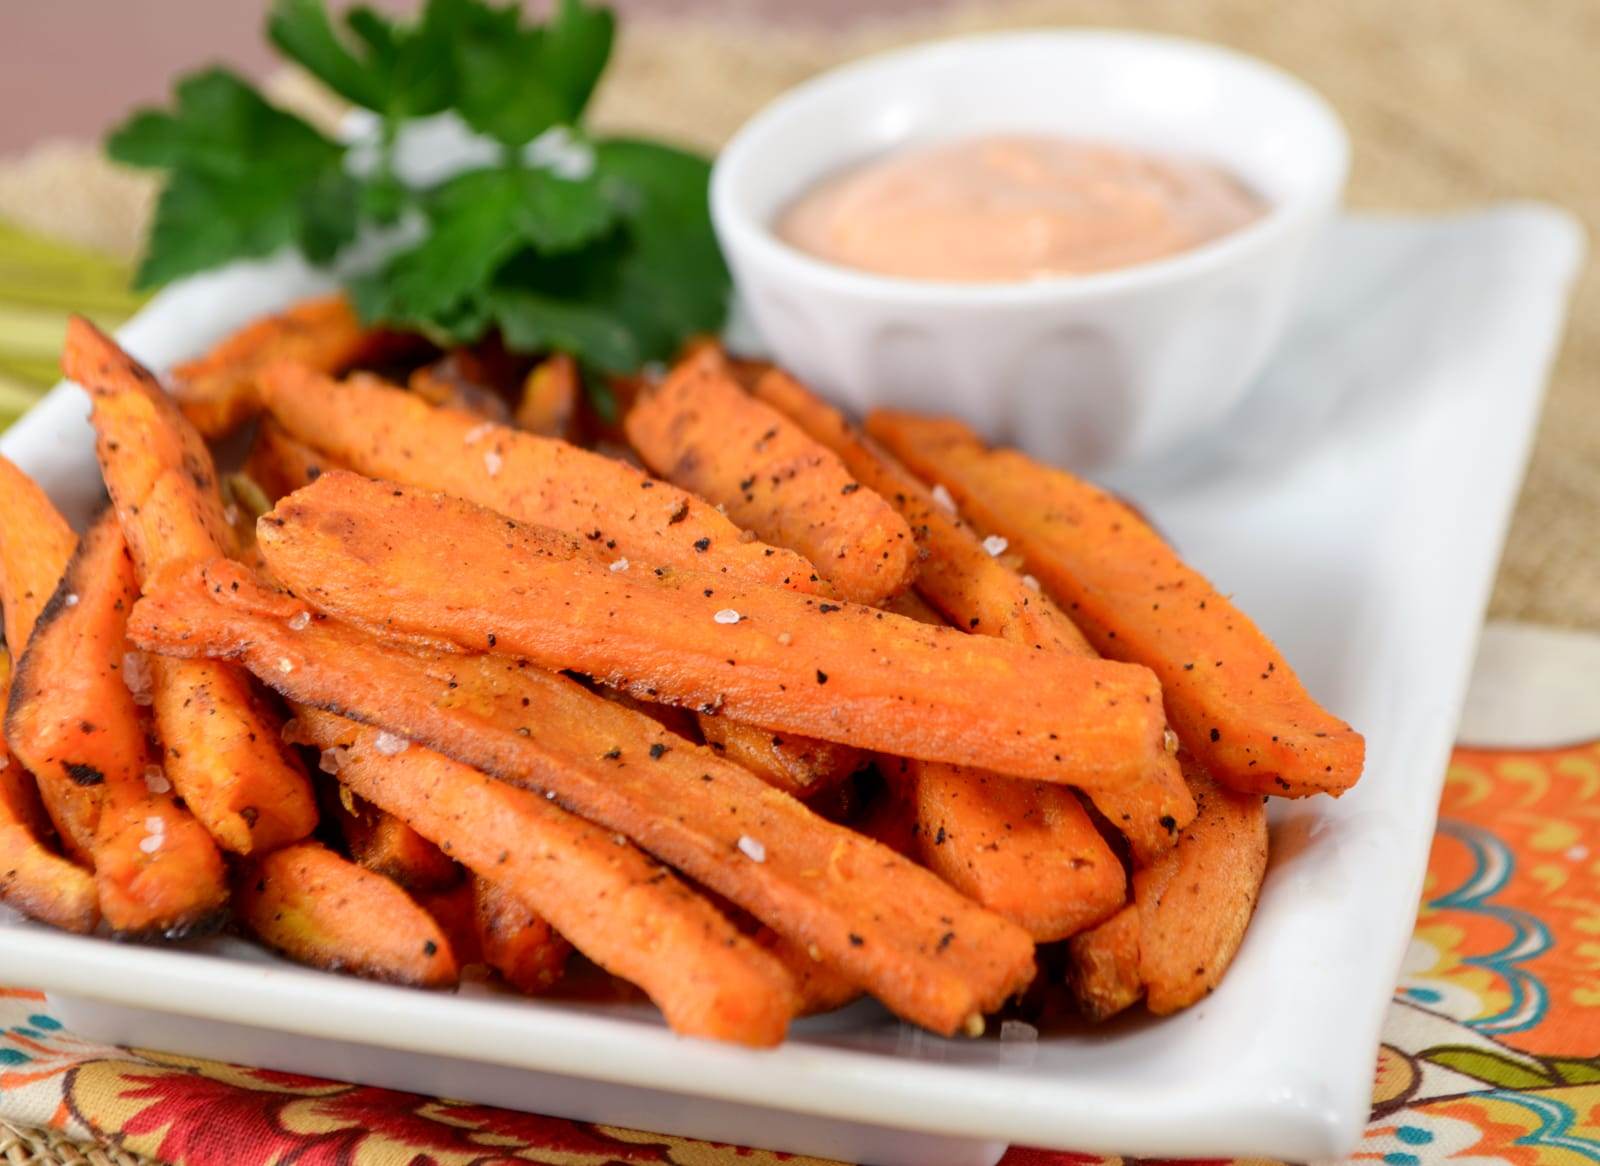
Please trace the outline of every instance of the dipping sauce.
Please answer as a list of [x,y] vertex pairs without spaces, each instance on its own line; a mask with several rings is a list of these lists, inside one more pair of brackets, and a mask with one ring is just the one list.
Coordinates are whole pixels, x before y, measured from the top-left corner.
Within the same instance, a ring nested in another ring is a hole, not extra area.
[[1237,230],[1263,215],[1266,204],[1225,171],[1205,163],[1047,136],[990,136],[896,153],[826,178],[783,210],[775,229],[792,246],[835,264],[895,277],[966,282],[1015,282],[1107,271],[1178,254]]

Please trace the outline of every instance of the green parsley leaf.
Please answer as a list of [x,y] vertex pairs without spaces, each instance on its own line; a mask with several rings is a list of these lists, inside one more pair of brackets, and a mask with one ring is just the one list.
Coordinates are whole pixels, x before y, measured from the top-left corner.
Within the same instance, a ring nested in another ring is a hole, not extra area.
[[303,242],[309,236],[318,252],[328,257],[354,234],[353,218],[329,210],[343,196],[342,150],[306,123],[268,104],[245,82],[226,70],[214,69],[184,78],[177,87],[175,112],[147,111],[136,114],[111,134],[106,146],[111,157],[128,165],[169,169],[171,175],[159,201],[145,258],[136,277],[137,287],[150,287],[236,259],[262,257],[291,242]]
[[465,10],[458,31],[456,109],[472,128],[512,148],[524,145],[552,126],[577,124],[609,57],[614,34],[614,15],[607,9],[586,6],[579,0],[561,0],[548,26],[520,28],[515,6],[502,10],[475,3]]
[[465,311],[463,306],[486,288],[498,269],[510,258],[527,249],[547,255],[571,252],[604,235],[617,221],[617,208],[604,196],[596,179],[567,180],[540,169],[505,168],[467,172],[447,182],[423,202],[431,230],[418,245],[393,257],[374,278],[363,280],[358,306],[365,317],[393,324],[418,327],[456,342],[477,340],[488,319],[488,307]]
[[415,27],[402,27],[370,8],[354,7],[345,18],[351,37],[343,37],[333,25],[322,0],[275,0],[269,15],[268,34],[278,48],[346,100],[395,120],[431,115],[449,107],[455,92],[453,39],[464,8],[475,5],[478,0],[430,0]]
[[618,261],[614,307],[634,332],[643,360],[670,360],[687,336],[719,331],[725,321],[731,290],[730,279],[709,216],[709,160],[653,142],[615,138],[596,144],[596,176],[620,203],[632,246]]

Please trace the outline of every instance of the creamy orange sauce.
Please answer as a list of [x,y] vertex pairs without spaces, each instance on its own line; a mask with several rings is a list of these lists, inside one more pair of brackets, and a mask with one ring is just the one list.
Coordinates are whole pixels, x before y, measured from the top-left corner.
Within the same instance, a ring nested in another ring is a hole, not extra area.
[[1245,226],[1265,213],[1266,204],[1225,171],[1204,163],[1052,137],[1015,135],[987,137],[895,153],[824,179],[781,212],[776,228],[781,239],[814,256],[839,265],[896,277],[971,282],[1011,282],[1100,272],[1146,262],[1188,250]]

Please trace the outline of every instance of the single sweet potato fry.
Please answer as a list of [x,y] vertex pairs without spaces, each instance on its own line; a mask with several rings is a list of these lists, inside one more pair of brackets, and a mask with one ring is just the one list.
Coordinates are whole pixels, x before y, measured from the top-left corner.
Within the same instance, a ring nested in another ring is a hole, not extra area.
[[1169,717],[1183,742],[1220,783],[1239,791],[1294,796],[1345,791],[1359,778],[1365,756],[1362,736],[1315,704],[1272,643],[1201,575],[1189,568],[1135,511],[1110,495],[1064,472],[1045,467],[1014,451],[988,449],[961,423],[882,411],[868,418],[868,430],[924,479],[941,484],[977,523],[1007,538],[1050,593],[1067,606],[1071,615],[1102,655],[1149,666],[1161,679]]
[[[1032,944],[1023,930],[970,903],[931,875],[845,828],[834,826],[739,767],[662,730],[654,721],[592,694],[576,682],[500,656],[413,651],[382,643],[329,619],[316,619],[294,631],[306,609],[300,600],[263,590],[237,565],[220,560],[145,597],[135,611],[133,635],[149,649],[236,657],[296,702],[332,706],[507,780],[556,797],[564,806],[634,841],[836,966],[904,1017],[943,1033],[981,1026],[981,1016],[1027,983],[1033,974]],[[529,903],[580,946],[582,938],[549,904]],[[362,794],[397,813],[398,806],[363,788]]]
[[24,652],[36,620],[54,591],[77,546],[77,537],[41,489],[10,461],[0,455],[0,604],[3,608],[5,640],[11,652],[18,657]]
[[391,635],[419,637],[520,656],[552,669],[569,668],[651,698],[876,751],[990,768],[1016,776],[1096,787],[1146,772],[1164,756],[1165,726],[1155,677],[1139,666],[1068,657],[916,623],[881,611],[692,571],[614,571],[592,561],[565,535],[512,521],[462,501],[332,472],[283,501],[259,524],[258,539],[276,579],[317,607]]
[[483,955],[479,943],[473,882],[472,877],[463,877],[448,889],[414,894],[412,898],[434,918],[446,935],[460,967],[483,963]]
[[861,988],[850,978],[820,958],[820,953],[813,954],[769,928],[761,927],[755,936],[756,942],[769,951],[783,963],[793,977],[800,999],[799,1015],[808,1016],[830,1012],[845,1006],[863,995]]
[[1184,770],[1200,808],[1195,820],[1182,832],[1175,848],[1155,863],[1134,873],[1133,890],[1140,921],[1140,973],[1150,1011],[1160,1016],[1188,1007],[1215,989],[1237,951],[1254,912],[1267,865],[1268,832],[1263,795],[1236,792],[1219,787],[1197,766],[1189,763]]
[[639,567],[691,566],[804,590],[817,590],[812,565],[793,553],[742,540],[742,532],[710,504],[619,461],[556,440],[483,422],[467,413],[430,406],[410,393],[365,381],[340,383],[303,366],[281,363],[267,370],[262,381],[269,410],[292,435],[365,475],[455,495],[522,521],[539,523],[582,536],[618,561],[635,560]]
[[475,876],[472,880],[479,945],[483,960],[509,984],[525,994],[538,995],[547,992],[561,979],[572,947],[546,920],[534,912],[503,886]]
[[865,753],[853,747],[797,735],[778,733],[716,715],[702,715],[698,722],[707,744],[718,753],[750,770],[770,785],[803,800],[823,792],[857,772],[866,763]]
[[1143,995],[1151,1012],[1163,1016],[1195,1004],[1218,985],[1241,944],[1256,905],[1268,859],[1268,833],[1263,795],[1237,793],[1218,786],[1193,760],[1184,755],[1184,775],[1200,809],[1171,851],[1133,874],[1133,902],[1105,923],[1071,939],[1069,983],[1085,1014],[1096,1021],[1123,1010]]
[[536,794],[518,788],[415,744],[396,756],[375,749],[378,731],[326,713],[302,708],[299,718],[316,743],[337,753],[340,782],[440,844],[479,877],[494,880],[529,909],[545,917],[594,963],[644,989],[677,1033],[765,1046],[780,1042],[797,1005],[792,982],[781,966],[751,945],[720,912],[673,875],[630,844]]
[[[217,486],[216,469],[204,442],[149,373],[86,320],[72,318],[62,366],[91,396],[100,465],[144,590],[162,573],[232,550],[233,541]],[[243,854],[303,839],[316,825],[316,808],[310,785],[298,762],[281,744],[279,722],[254,693],[246,676],[230,666],[202,660],[152,661],[154,710],[168,775],[191,810],[223,848]]]
[[512,416],[509,404],[491,384],[486,372],[469,350],[457,350],[447,354],[437,362],[417,368],[407,380],[408,390],[430,404],[455,409],[498,424],[509,424]]
[[363,799],[353,798],[350,808],[342,806],[332,816],[339,830],[350,858],[362,867],[383,875],[414,895],[441,891],[461,880],[457,865],[435,845],[399,819]]
[[884,499],[855,479],[839,458],[766,403],[752,397],[736,383],[718,353],[704,351],[678,365],[664,381],[635,404],[624,421],[629,440],[650,467],[665,478],[721,507],[738,524],[773,545],[804,554],[843,599],[873,606],[905,588],[914,572],[915,546],[907,524]]
[[1069,939],[1068,986],[1082,1014],[1091,1021],[1102,1021],[1131,1007],[1145,993],[1140,971],[1140,929],[1139,907],[1129,903],[1107,920]]
[[214,439],[231,432],[261,408],[256,376],[265,364],[278,359],[294,359],[328,373],[337,372],[358,360],[371,338],[342,294],[301,301],[280,314],[262,317],[227,337],[205,355],[174,368],[175,394],[185,416],[203,434]]
[[108,785],[144,788],[143,774],[153,760],[144,724],[121,670],[127,653],[126,620],[139,592],[133,565],[114,514],[108,511],[92,526],[62,575],[16,667],[5,717],[5,734],[15,754],[36,777],[42,799],[69,855],[88,864]]
[[138,593],[134,569],[114,514],[107,512],[89,529],[38,622],[12,684],[5,725],[13,750],[36,776],[41,795],[67,851],[94,870],[102,917],[120,935],[182,934],[212,921],[227,899],[226,877],[215,843],[176,800],[151,751],[144,719],[123,673],[131,656],[125,625]]
[[[786,374],[775,369],[761,377],[754,391],[835,452],[858,479],[891,501],[912,526],[922,555],[916,590],[958,628],[1076,657],[1098,656],[1075,625],[1040,588],[1036,580],[1020,575],[1002,560],[1005,540],[981,539],[956,512],[948,496],[937,497],[909,471],[841,414]],[[1173,757],[1163,755],[1144,775],[1118,786],[1095,788],[1091,795],[1101,813],[1127,837],[1138,861],[1149,861],[1168,850],[1196,810]],[[1091,823],[1065,806],[1060,795],[1048,795],[1063,807],[1061,815],[1051,815],[1058,838],[1057,866],[1077,860],[1096,862],[1102,845]],[[978,814],[986,798],[982,790],[973,788],[960,805]],[[1006,811],[995,806],[984,816],[995,821]],[[999,854],[986,851],[967,856],[982,865],[987,854]],[[1045,844],[1046,836],[1035,833],[1035,845]],[[958,806],[944,798],[947,813]],[[949,774],[939,784],[949,785]]]
[[930,763],[916,764],[915,800],[920,852],[924,864],[970,898],[1020,924],[1040,943],[1063,939],[1106,918],[1124,903],[1127,881],[1120,861],[1101,837],[1071,789]]
[[314,967],[403,985],[430,988],[453,987],[459,980],[459,966],[445,934],[433,917],[394,883],[343,858],[317,843],[303,842],[251,859],[239,869],[235,897],[235,915],[265,944],[289,958]]
[[[95,929],[99,915],[96,889],[90,873],[52,851],[41,841],[40,833],[47,823],[32,777],[8,751],[4,738],[0,735],[0,902],[30,917],[68,931],[88,934]],[[0,648],[0,693],[9,689],[11,666],[9,652]]]
[[540,362],[526,377],[515,416],[516,425],[520,428],[546,437],[565,438],[572,432],[581,394],[581,375],[575,361],[568,354],[556,353]]
[[243,469],[246,475],[258,486],[269,504],[315,480],[326,469],[343,467],[287,433],[282,426],[269,417],[264,417],[259,424]]

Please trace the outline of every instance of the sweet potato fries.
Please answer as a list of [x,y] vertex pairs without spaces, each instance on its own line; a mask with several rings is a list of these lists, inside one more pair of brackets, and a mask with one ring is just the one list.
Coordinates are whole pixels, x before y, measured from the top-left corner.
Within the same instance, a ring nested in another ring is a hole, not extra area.
[[[0,902],[63,929],[149,940],[230,924],[299,963],[422,988],[450,989],[473,964],[514,993],[557,996],[606,973],[651,1000],[677,1033],[760,1048],[780,1043],[794,1018],[872,995],[903,1019],[941,1034],[976,1036],[1007,1002],[1040,1000],[1039,967],[1094,1020],[1137,1004],[1165,1015],[1214,991],[1243,941],[1267,868],[1266,794],[1340,793],[1360,775],[1362,739],[1311,701],[1274,647],[1125,506],[1073,477],[983,445],[956,423],[882,413],[863,430],[781,370],[698,343],[673,370],[611,379],[615,414],[595,405],[607,382],[561,353],[515,354],[496,341],[443,351],[422,338],[370,333],[336,296],[257,322],[174,373],[177,396],[90,324],[73,321],[63,366],[88,392],[110,508],[79,537],[23,473],[0,458],[0,591],[9,655],[0,651]],[[206,440],[249,423],[237,440],[223,480]]]

